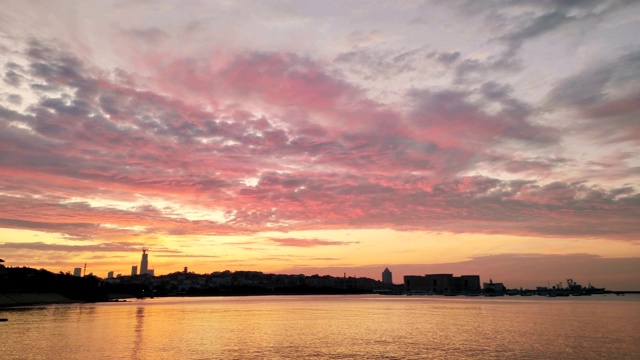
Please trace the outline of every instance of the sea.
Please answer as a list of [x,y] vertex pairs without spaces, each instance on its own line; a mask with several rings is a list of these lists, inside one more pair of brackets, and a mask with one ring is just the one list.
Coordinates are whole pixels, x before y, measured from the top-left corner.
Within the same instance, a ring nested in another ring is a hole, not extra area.
[[607,294],[578,297],[474,297],[367,295],[208,297],[180,297],[133,299],[127,302],[71,304],[0,309],[0,317],[9,320],[0,323],[0,359],[79,359],[88,360],[115,359],[437,359],[640,359],[640,296]]

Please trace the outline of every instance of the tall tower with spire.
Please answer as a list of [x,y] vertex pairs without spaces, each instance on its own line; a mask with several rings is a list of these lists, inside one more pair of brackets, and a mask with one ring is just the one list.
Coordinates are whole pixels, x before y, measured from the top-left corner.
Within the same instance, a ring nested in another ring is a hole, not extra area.
[[143,248],[142,251],[142,255],[140,267],[140,275],[143,275],[148,273],[148,256],[147,252],[148,250],[147,248]]

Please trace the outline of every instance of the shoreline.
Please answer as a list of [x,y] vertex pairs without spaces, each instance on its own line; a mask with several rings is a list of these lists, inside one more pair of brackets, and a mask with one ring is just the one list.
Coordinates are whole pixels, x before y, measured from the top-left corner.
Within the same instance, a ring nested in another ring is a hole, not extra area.
[[[181,298],[213,297],[256,296],[290,296],[313,295],[368,295],[362,293],[358,294],[348,293],[341,294],[331,293],[322,294],[316,293],[292,293],[270,294],[242,294],[238,293],[234,294],[175,294],[139,297],[129,294],[113,294],[108,300],[100,301],[75,300],[56,293],[0,293],[0,309],[28,306],[64,304],[98,303],[115,302],[128,302],[135,299],[148,299],[174,297]],[[640,294],[640,291],[608,291],[600,295],[612,295],[623,296],[626,294]],[[450,296],[445,295],[425,294],[393,294],[400,296]],[[454,297],[478,297],[478,295],[467,295],[459,294]],[[500,296],[488,296],[491,297],[501,297],[508,298],[521,296],[522,295]],[[479,297],[488,297],[481,294]],[[537,295],[536,297],[549,297]],[[377,294],[383,296],[388,296],[384,294]]]
[[56,293],[0,293],[0,308],[16,307],[21,306],[43,305],[54,304],[69,304],[78,302]]

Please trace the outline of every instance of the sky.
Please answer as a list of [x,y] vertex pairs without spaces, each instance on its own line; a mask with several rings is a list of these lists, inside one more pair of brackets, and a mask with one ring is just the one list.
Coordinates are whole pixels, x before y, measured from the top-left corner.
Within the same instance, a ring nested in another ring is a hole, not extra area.
[[188,269],[197,273],[245,270],[271,273],[370,277],[378,280],[387,266],[398,284],[403,276],[431,273],[476,274],[513,288],[552,285],[570,279],[616,290],[640,290],[640,1],[575,0],[401,1],[50,1],[0,0],[0,256],[7,266],[27,266],[65,272],[87,265],[87,272],[105,278],[109,270],[126,275],[139,263],[142,247],[149,248],[149,265],[158,275]]

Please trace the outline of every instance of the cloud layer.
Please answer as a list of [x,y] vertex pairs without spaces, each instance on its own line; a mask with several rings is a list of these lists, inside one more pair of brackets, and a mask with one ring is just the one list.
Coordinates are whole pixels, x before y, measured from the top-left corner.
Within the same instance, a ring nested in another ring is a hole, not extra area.
[[[607,187],[584,180],[547,182],[531,179],[530,173],[544,178],[572,160],[544,157],[544,149],[558,144],[563,136],[559,130],[530,121],[532,107],[510,95],[509,87],[488,81],[474,92],[413,90],[406,94],[411,109],[406,113],[367,99],[357,87],[332,76],[316,63],[290,54],[241,53],[215,71],[196,64],[171,63],[165,72],[171,80],[170,93],[189,91],[200,97],[212,93],[211,110],[178,97],[135,88],[110,79],[108,74],[88,67],[80,59],[57,48],[32,40],[23,55],[27,65],[6,64],[5,82],[15,89],[15,76],[24,79],[20,87],[29,87],[38,98],[22,112],[2,107],[2,166],[3,226],[61,232],[76,237],[107,236],[135,226],[148,233],[217,234],[243,234],[271,230],[386,227],[390,228],[541,235],[586,236],[632,238],[638,233],[639,197],[633,186]],[[551,97],[555,103],[572,105],[586,96],[565,89],[588,75],[575,75],[551,91],[565,95]],[[222,213],[222,218],[193,220],[181,212],[181,207]],[[505,152],[500,143],[518,144],[537,155],[525,159]],[[511,175],[509,179],[486,175],[468,175],[487,165]],[[265,107],[260,114],[241,105],[212,106],[248,98],[248,107]],[[595,109],[615,106],[591,101]],[[153,205],[155,198],[171,204],[164,206]],[[498,112],[485,110],[490,105],[500,106]],[[597,110],[581,109],[588,113],[597,118]],[[112,200],[129,206],[108,206]]]

